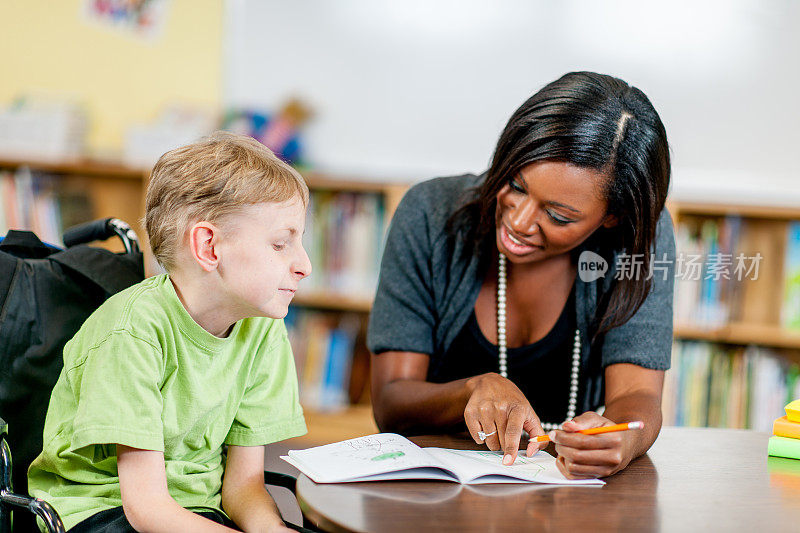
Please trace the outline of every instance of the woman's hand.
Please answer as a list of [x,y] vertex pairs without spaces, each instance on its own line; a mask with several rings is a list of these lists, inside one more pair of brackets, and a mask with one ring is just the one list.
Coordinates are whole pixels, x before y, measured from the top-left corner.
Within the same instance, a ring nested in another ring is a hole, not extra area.
[[591,435],[586,435],[576,432],[585,429],[614,425],[612,421],[590,410],[563,424],[564,429],[550,432],[550,438],[555,444],[555,449],[558,455],[556,462],[558,469],[569,479],[597,478],[611,475],[625,468],[633,458],[632,444],[636,431],[622,431]]
[[[531,437],[544,434],[538,417],[525,396],[513,382],[495,373],[487,373],[467,380],[467,386],[472,390],[464,412],[465,421],[472,437],[478,444],[485,443],[490,450],[496,451],[502,449],[504,453],[503,464],[510,465],[515,461],[519,447],[522,431],[526,430]],[[530,457],[547,443],[529,442],[525,455]],[[477,434],[481,431],[486,434],[495,433],[482,441]]]

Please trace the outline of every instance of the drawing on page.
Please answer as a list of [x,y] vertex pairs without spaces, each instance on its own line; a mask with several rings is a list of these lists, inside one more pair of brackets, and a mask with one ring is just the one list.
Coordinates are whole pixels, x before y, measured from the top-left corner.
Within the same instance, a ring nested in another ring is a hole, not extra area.
[[381,441],[377,439],[373,439],[369,437],[362,437],[364,438],[354,439],[346,442],[347,446],[353,451],[357,451],[368,450],[377,452],[381,452],[382,445]]
[[391,459],[397,459],[405,455],[405,453],[401,451],[393,451],[395,452],[390,452],[379,455],[371,458],[372,461],[381,461]]

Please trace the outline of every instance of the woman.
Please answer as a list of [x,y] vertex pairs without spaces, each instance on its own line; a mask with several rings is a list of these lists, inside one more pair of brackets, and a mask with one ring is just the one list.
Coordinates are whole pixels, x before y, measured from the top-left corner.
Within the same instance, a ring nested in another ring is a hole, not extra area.
[[[468,429],[475,441],[504,452],[504,464],[514,462],[523,429],[535,436],[551,430],[561,471],[570,478],[601,477],[616,473],[651,446],[661,427],[660,403],[664,372],[669,366],[672,336],[673,227],[664,205],[669,185],[670,165],[666,129],[644,93],[616,78],[588,72],[570,73],[542,88],[514,113],[500,137],[490,168],[484,175],[440,178],[413,186],[397,209],[388,236],[367,337],[372,356],[373,409],[380,429],[409,433]],[[643,420],[645,429],[588,436],[577,430],[636,420]],[[526,453],[535,453],[537,444],[530,444]]]

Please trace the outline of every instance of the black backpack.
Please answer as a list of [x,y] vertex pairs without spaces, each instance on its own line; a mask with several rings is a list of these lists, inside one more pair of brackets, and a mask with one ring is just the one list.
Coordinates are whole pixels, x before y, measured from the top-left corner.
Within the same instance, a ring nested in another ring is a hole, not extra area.
[[[0,243],[0,417],[8,423],[8,441],[14,460],[12,479],[15,493],[27,494],[27,468],[41,451],[44,421],[52,389],[63,367],[63,348],[89,315],[110,296],[144,279],[143,259],[135,235],[125,223],[116,219],[105,219],[80,226],[64,233],[66,248],[61,249],[45,244],[32,232],[11,230]],[[117,253],[79,243],[105,239],[116,234],[122,238],[127,252]]]

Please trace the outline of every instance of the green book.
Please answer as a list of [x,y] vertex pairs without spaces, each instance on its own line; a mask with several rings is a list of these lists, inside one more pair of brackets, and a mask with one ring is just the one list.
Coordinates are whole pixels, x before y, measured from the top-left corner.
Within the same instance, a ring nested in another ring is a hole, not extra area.
[[768,450],[768,455],[773,456],[800,459],[800,439],[791,438],[776,436],[769,437]]

